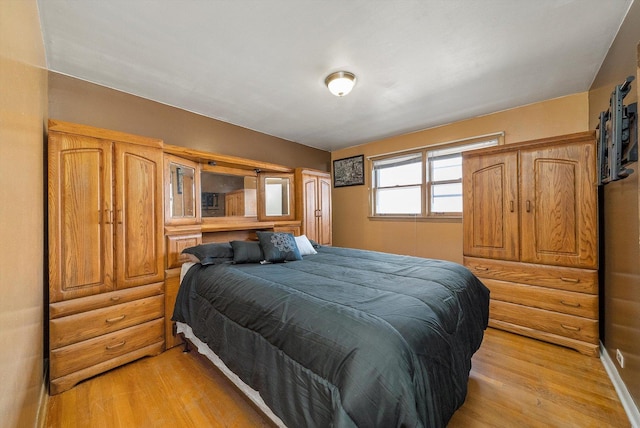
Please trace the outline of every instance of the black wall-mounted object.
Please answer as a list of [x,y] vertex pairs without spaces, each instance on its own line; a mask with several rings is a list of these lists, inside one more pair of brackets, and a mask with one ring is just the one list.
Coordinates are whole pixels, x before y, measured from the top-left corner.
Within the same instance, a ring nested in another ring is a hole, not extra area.
[[637,103],[627,105],[623,104],[624,97],[630,92],[634,76],[629,76],[623,83],[615,87],[611,95],[609,109],[600,113],[597,129],[598,133],[598,184],[602,185],[627,177],[635,171],[629,168],[629,164],[638,161],[637,114]]

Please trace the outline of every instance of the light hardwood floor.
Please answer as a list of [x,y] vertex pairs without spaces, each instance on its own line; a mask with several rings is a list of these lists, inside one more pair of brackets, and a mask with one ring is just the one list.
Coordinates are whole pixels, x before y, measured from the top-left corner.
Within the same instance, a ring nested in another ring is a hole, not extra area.
[[[628,419],[600,360],[582,355],[575,351],[494,329],[488,329],[481,349],[474,355],[467,399],[451,420],[450,427],[630,427]],[[179,348],[174,348],[158,356],[143,359],[88,380],[61,394],[50,397],[46,427],[267,427],[271,424],[237,392],[227,379],[194,351],[184,355]]]

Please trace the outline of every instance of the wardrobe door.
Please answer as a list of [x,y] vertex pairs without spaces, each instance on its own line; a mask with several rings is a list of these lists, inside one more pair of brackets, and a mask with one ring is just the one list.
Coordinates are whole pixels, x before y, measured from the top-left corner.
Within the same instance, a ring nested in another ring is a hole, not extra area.
[[464,255],[478,257],[495,258],[505,260],[519,260],[518,201],[518,158],[517,151],[475,156],[463,156],[463,212],[464,234]]
[[595,148],[593,142],[582,142],[537,149],[523,150],[521,154],[521,221],[522,225],[521,242],[521,260],[527,262],[576,267],[597,268],[597,190],[595,178]]
[[327,175],[326,177],[320,176],[317,178],[318,200],[318,213],[319,211],[318,223],[317,242],[322,245],[332,245],[332,219],[331,196],[331,185],[332,187],[331,177]]
[[164,281],[163,256],[163,234],[162,171],[163,159],[161,149],[118,142],[115,146],[116,241],[116,256],[117,288],[126,288],[156,282]]
[[100,139],[51,131],[49,135],[48,146],[49,251],[50,302],[54,302],[101,293],[113,289],[113,259],[112,162],[111,144]]

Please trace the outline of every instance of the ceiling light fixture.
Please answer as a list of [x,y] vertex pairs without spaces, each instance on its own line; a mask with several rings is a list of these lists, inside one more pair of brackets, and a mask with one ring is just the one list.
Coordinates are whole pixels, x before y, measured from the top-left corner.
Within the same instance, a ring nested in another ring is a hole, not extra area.
[[356,82],[356,78],[354,74],[350,72],[344,71],[339,71],[331,74],[326,77],[325,82],[330,92],[334,95],[340,97],[347,95],[354,87]]

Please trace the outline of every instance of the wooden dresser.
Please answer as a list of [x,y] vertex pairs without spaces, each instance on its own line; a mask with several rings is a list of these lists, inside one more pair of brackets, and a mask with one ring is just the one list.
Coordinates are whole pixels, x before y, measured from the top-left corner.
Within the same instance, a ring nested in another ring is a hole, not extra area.
[[162,141],[86,126],[51,120],[49,124],[48,152],[49,250],[49,308],[50,394],[64,392],[80,381],[143,356],[158,354],[164,350],[164,282],[162,194]]
[[597,207],[595,140],[594,133],[586,132],[463,153],[463,192],[464,264],[491,289],[490,326],[570,347],[588,355],[598,356],[599,342]]

